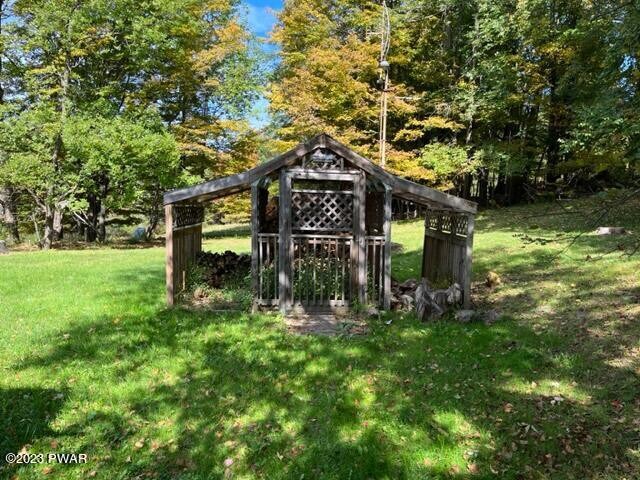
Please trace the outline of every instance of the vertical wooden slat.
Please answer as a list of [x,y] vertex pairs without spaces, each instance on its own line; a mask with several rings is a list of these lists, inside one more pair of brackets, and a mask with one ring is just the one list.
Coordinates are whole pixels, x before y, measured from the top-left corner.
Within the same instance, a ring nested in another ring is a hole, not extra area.
[[263,294],[264,290],[264,277],[263,273],[264,269],[264,237],[258,237],[258,265],[256,265],[256,274],[258,277],[258,303],[261,303],[264,296]]
[[391,288],[391,232],[392,200],[392,189],[385,185],[385,190],[383,218],[383,233],[385,238],[384,243],[384,276],[383,287],[384,291],[383,298],[383,307],[386,311],[390,308]]
[[474,216],[470,214],[467,218],[467,233],[465,253],[465,274],[463,282],[463,304],[465,308],[469,308],[471,304],[471,289],[472,267],[472,252],[473,246],[474,224]]
[[279,241],[277,236],[273,236],[268,240],[269,242],[273,241],[273,259],[269,259],[269,260],[273,266],[274,273],[273,280],[273,301],[277,300],[279,297],[279,287],[278,283],[279,271]]
[[291,232],[291,177],[286,170],[282,170],[280,174],[280,181],[279,196],[280,194],[279,223],[280,240],[279,251],[279,306],[282,313],[286,313],[290,308],[289,302],[291,286],[291,259],[290,255],[291,249],[291,244],[290,240]]
[[338,244],[338,239],[334,239],[334,246],[332,250],[331,249],[332,255],[332,265],[334,282],[333,283],[332,294],[332,298],[335,302],[338,300],[337,288],[338,282],[338,264],[337,260]]
[[316,305],[317,299],[317,288],[316,275],[317,253],[316,251],[317,245],[314,239],[312,238],[311,243],[313,247],[313,252],[311,256],[312,264],[312,277],[313,305]]
[[305,241],[306,248],[304,260],[304,273],[305,295],[305,301],[308,306],[311,299],[311,268],[312,264],[311,249],[311,242],[309,238],[305,238],[304,243]]
[[166,300],[168,306],[173,306],[175,301],[174,292],[174,257],[173,222],[173,204],[169,204],[165,206],[166,243],[166,263],[165,268],[166,278],[165,276],[166,284]]
[[378,272],[377,278],[376,297],[376,302],[378,306],[383,306],[383,297],[384,293],[383,289],[384,281],[384,267],[383,263],[384,259],[384,247],[385,243],[383,239],[381,240],[377,240],[377,246],[378,244],[376,260]]
[[324,251],[324,246],[325,240],[321,238],[320,241],[320,252],[319,256],[320,272],[320,305],[324,305],[324,300],[325,274]]
[[356,264],[351,266],[356,273],[356,292],[357,298],[361,304],[366,304],[366,266],[365,245],[366,241],[365,234],[365,215],[366,179],[363,171],[354,182],[355,189],[354,194],[355,205],[354,212],[354,241],[352,247],[356,251],[352,258]]
[[338,276],[339,274],[339,279],[338,286],[340,299],[343,305],[345,300],[344,276],[344,272],[346,260],[345,256],[346,248],[346,240],[342,240],[340,243],[340,247],[341,253],[337,254],[339,255],[340,262],[339,266],[340,270]]
[[427,234],[428,233],[429,217],[429,212],[425,217],[424,228],[423,251],[423,256],[421,278],[428,278],[429,266],[428,264],[430,252],[429,251],[429,238]]
[[299,271],[297,267],[296,260],[296,253],[297,249],[298,239],[292,237],[293,248],[292,269],[292,306],[295,306],[297,301],[298,296],[299,282]]
[[[251,185],[251,269],[252,289],[253,297],[256,298],[256,295],[259,299],[261,295],[258,292],[258,288],[262,289],[262,278],[260,270],[259,255],[260,244],[259,239],[260,228],[259,221],[259,188],[257,182]],[[253,305],[253,309],[255,310],[257,306],[254,300]]]

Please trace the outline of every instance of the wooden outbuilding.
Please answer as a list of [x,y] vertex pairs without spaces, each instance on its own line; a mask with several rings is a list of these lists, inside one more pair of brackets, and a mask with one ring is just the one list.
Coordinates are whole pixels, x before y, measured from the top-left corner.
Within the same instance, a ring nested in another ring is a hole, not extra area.
[[167,303],[172,306],[178,293],[185,285],[187,268],[202,247],[202,225],[204,218],[204,203],[243,191],[251,190],[251,227],[252,283],[255,307],[278,307],[283,313],[294,310],[323,311],[360,304],[372,304],[385,309],[389,309],[391,294],[391,226],[393,202],[411,203],[421,207],[413,211],[426,212],[422,275],[434,283],[457,283],[462,287],[464,304],[469,305],[475,203],[438,191],[392,174],[323,133],[265,163],[245,172],[165,193]]

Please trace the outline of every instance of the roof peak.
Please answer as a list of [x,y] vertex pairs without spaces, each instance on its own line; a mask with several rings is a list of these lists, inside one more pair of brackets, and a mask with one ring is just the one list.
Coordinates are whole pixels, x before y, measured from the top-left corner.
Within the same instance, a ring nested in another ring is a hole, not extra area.
[[466,213],[476,213],[477,207],[475,203],[431,188],[392,174],[370,160],[360,155],[328,134],[324,132],[314,136],[284,153],[247,171],[238,174],[216,179],[194,186],[166,192],[164,196],[164,204],[170,204],[194,199],[202,201],[228,195],[249,189],[252,184],[282,168],[292,166],[299,159],[318,148],[327,148],[342,157],[356,167],[375,177],[392,190],[395,195],[418,203],[450,209]]

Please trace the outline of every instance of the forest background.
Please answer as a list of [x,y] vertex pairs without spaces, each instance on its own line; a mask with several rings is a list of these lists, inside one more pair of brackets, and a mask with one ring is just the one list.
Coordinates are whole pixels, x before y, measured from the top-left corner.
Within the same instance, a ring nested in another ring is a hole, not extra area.
[[[143,225],[145,239],[152,238],[162,220],[162,193],[170,189],[245,170],[318,133],[326,132],[373,160],[379,162],[379,114],[383,82],[379,66],[382,7],[376,0],[256,0],[255,4],[232,0],[83,0],[0,0],[0,237],[15,243],[31,237],[44,249],[65,238],[85,242],[105,242],[113,235]],[[391,30],[386,168],[412,180],[477,201],[483,207],[538,201],[637,185],[640,172],[640,2],[624,0],[388,0]],[[249,212],[248,198],[240,196],[210,206],[207,219],[218,222],[243,220]]]

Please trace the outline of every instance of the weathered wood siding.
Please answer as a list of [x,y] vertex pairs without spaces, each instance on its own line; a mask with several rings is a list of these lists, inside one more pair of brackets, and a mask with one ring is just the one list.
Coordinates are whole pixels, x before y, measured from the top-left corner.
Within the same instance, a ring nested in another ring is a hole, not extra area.
[[195,210],[203,207],[187,207],[168,205],[165,207],[166,237],[166,266],[167,304],[173,305],[178,294],[183,291],[186,285],[186,277],[189,264],[195,260],[197,253],[202,250],[202,212]]
[[462,214],[435,212],[429,212],[426,217],[425,224],[425,232],[423,254],[422,277],[427,278],[433,286],[448,286],[455,282],[459,284],[463,291],[463,302],[466,307],[470,303],[471,257],[473,222],[473,217]]
[[194,261],[197,253],[201,251],[202,247],[202,224],[175,230],[173,235],[174,251],[174,284],[176,287],[176,294],[181,292],[185,288],[186,274],[189,264]]

